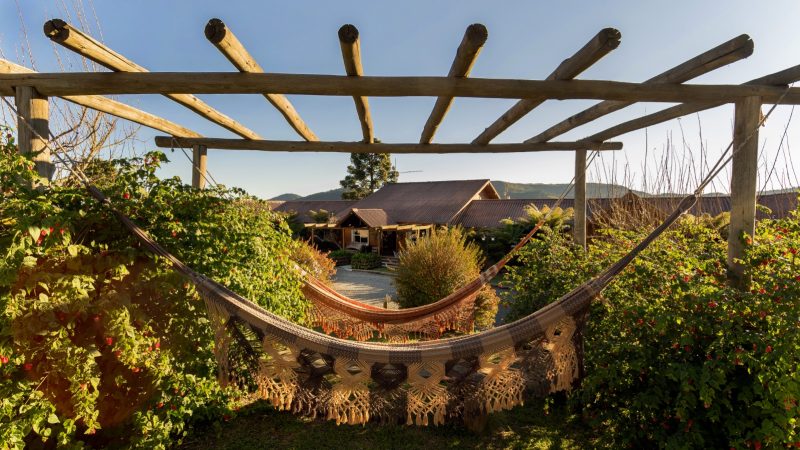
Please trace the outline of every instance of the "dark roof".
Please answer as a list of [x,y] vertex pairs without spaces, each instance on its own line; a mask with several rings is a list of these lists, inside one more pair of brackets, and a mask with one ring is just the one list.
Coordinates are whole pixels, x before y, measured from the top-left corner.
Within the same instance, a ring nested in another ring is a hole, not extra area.
[[[490,228],[499,227],[503,219],[518,219],[526,216],[525,208],[532,204],[539,208],[546,206],[552,207],[556,203],[557,199],[515,199],[493,200],[475,200],[458,216],[454,223],[469,228]],[[587,199],[587,216],[591,218],[595,214],[608,209],[613,204],[623,205],[627,201],[634,201],[641,206],[648,205],[665,215],[671,213],[684,197],[639,197],[632,194],[632,198],[628,196],[613,199],[605,198]],[[758,218],[783,218],[798,207],[798,194],[794,193],[764,194],[758,198],[758,204],[768,207],[773,213],[768,215],[758,210]],[[697,203],[689,212],[694,215],[708,214],[714,216],[730,210],[730,198],[726,196],[706,196],[700,198]],[[574,199],[563,199],[560,204],[563,209],[572,208],[574,204]]]
[[333,214],[337,218],[342,216],[356,202],[348,200],[292,200],[286,201],[274,208],[275,211],[286,212],[297,212],[297,220],[301,223],[310,223],[315,221],[309,216],[309,211],[313,210],[318,212],[320,209],[325,210]]
[[344,217],[340,218],[338,222],[340,225],[348,219],[352,215],[356,216],[368,227],[375,228],[385,226],[391,223],[388,214],[382,209],[374,209],[352,208]]
[[382,209],[394,223],[401,224],[405,223],[428,224],[450,224],[459,213],[468,206],[474,198],[500,198],[488,179],[481,180],[465,180],[422,182],[398,183],[387,184],[374,193],[351,206],[357,210]]

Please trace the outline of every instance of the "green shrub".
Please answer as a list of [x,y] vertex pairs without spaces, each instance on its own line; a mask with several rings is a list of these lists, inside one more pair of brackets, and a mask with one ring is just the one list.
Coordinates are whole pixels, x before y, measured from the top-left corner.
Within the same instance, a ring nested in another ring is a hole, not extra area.
[[354,253],[351,251],[342,249],[338,250],[331,251],[328,255],[328,257],[336,262],[336,265],[347,265],[351,264],[351,261]]
[[[109,210],[90,198],[83,188],[62,182],[42,191],[27,189],[27,181],[36,177],[30,160],[18,155],[12,141],[0,146],[0,285],[0,442],[11,449],[46,440],[45,447],[118,444],[161,449],[179,442],[194,424],[212,425],[230,414],[231,395],[217,385],[212,334],[202,300],[188,283],[172,271],[166,261],[152,256],[127,232]],[[302,323],[309,305],[300,292],[301,280],[289,261],[296,245],[284,220],[265,209],[248,208],[243,192],[222,189],[192,190],[176,179],[159,180],[154,172],[165,157],[159,152],[141,158],[99,163],[88,172],[104,174],[97,181],[115,205],[191,266],[279,314]]]
[[326,283],[328,283],[336,271],[336,262],[327,255],[314,247],[301,241],[294,249],[290,259],[296,262],[305,270],[312,274],[316,278]]
[[[400,253],[395,282],[397,288],[399,304],[405,308],[429,304],[447,296],[479,275],[483,260],[482,252],[475,243],[468,242],[464,231],[458,227],[453,228],[441,228],[409,245]],[[489,327],[494,323],[498,302],[491,286],[486,286],[477,300],[476,325],[480,328]]]
[[[582,411],[587,422],[596,428],[602,444],[610,447],[729,448],[776,448],[800,442],[797,425],[800,394],[800,320],[800,257],[800,216],[796,213],[791,219],[759,222],[754,245],[749,245],[744,262],[752,281],[752,289],[744,293],[726,286],[726,245],[719,228],[707,220],[685,219],[653,244],[602,293],[602,300],[593,303],[585,337],[587,375],[570,402]],[[628,250],[643,237],[643,233],[608,231],[593,242],[586,255],[553,235],[522,250],[524,264],[510,269],[510,300],[514,318],[532,312],[582,282]],[[541,293],[525,291],[540,288]]]
[[360,252],[352,255],[351,260],[351,265],[353,269],[368,270],[379,268],[382,266],[382,262],[381,258],[378,254],[374,253],[368,253]]

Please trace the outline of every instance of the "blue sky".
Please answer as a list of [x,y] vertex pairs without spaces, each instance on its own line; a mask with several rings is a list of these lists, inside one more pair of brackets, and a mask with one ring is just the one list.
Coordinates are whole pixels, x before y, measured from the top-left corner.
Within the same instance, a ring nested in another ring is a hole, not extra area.
[[[344,74],[336,33],[341,24],[352,23],[360,29],[364,71],[371,75],[446,75],[465,28],[476,21],[487,25],[489,38],[471,74],[476,77],[542,79],[603,27],[615,27],[622,32],[622,45],[580,76],[585,79],[642,81],[740,34],[748,33],[756,43],[753,56],[695,80],[704,83],[738,83],[800,63],[800,38],[796,24],[800,3],[792,0],[763,2],[633,1],[538,2],[532,1],[311,1],[105,1],[85,2],[87,14],[96,14],[101,29],[90,16],[90,32],[117,51],[152,71],[232,71],[232,66],[203,36],[204,25],[213,16],[225,21],[267,72]],[[269,197],[286,192],[305,194],[337,187],[348,163],[348,154],[292,154],[209,150],[209,169],[219,182],[243,188],[256,195]],[[566,182],[572,177],[573,159],[571,152],[503,155],[396,155],[399,171],[422,171],[401,175],[401,181],[486,178],[518,182]],[[0,48],[6,58],[31,66],[21,49],[26,30],[37,71],[57,70],[53,46],[40,30],[45,20],[56,17],[67,18],[62,1],[4,0],[0,9]],[[696,156],[700,145],[698,118],[693,116],[622,136],[625,150],[608,155],[589,173],[592,180],[606,180],[610,171],[622,176],[625,162],[636,186],[641,178],[647,141],[650,157],[663,149],[669,135],[680,144],[684,139]],[[313,131],[323,140],[360,141],[360,128],[351,98],[291,96],[291,101]],[[372,113],[377,137],[386,142],[416,142],[433,104],[433,98],[371,98]],[[270,140],[300,139],[262,96],[210,96],[201,98]],[[510,100],[458,99],[436,135],[435,142],[469,142],[514,102]],[[594,102],[582,101],[549,101],[493,141],[497,143],[522,141]],[[213,137],[233,137],[230,133],[161,96],[124,96],[120,99]],[[764,159],[771,166],[777,154],[777,173],[788,173],[790,183],[797,184],[794,172],[800,173],[800,154],[790,163],[778,146],[792,108],[780,106],[760,134]],[[730,141],[734,108],[728,106],[700,114],[703,141],[711,158]],[[668,106],[664,104],[638,104],[559,137],[559,141],[577,139],[624,120]],[[162,174],[191,178],[188,162],[176,151]],[[154,147],[152,137],[160,133],[142,128],[135,149],[143,151]],[[795,124],[789,127],[788,143],[796,143],[799,133]],[[727,181],[723,176],[712,190],[726,190]],[[781,174],[771,187],[787,183]]]

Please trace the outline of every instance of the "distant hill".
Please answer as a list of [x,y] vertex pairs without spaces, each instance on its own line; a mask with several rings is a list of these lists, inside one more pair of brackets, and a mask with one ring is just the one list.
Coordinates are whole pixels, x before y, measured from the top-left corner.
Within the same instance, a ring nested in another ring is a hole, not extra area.
[[268,200],[281,201],[287,201],[296,200],[302,198],[300,195],[292,193],[286,193],[270,199]]
[[[557,184],[529,183],[513,183],[493,180],[492,183],[502,198],[525,199],[558,198],[567,186],[567,183]],[[600,183],[587,183],[587,196],[591,198],[606,197],[619,197],[630,191],[625,186]],[[343,189],[339,188],[302,197],[295,194],[286,193],[272,199],[273,200],[341,200]],[[573,198],[574,192],[571,188],[565,198]],[[634,190],[635,194],[643,194]]]
[[[521,199],[531,199],[554,198],[560,197],[568,185],[566,183],[558,184],[530,183],[513,183],[493,180],[492,183],[502,198]],[[630,191],[628,188],[620,185],[600,183],[587,183],[587,197],[592,198],[598,198],[619,197]],[[565,198],[574,198],[574,191],[571,187]],[[641,195],[642,193],[633,189],[632,192]]]

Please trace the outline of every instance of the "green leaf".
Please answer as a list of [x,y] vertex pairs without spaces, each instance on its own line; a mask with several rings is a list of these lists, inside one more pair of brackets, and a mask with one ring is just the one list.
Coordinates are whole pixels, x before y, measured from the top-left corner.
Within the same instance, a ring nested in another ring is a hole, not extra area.
[[35,226],[31,226],[29,227],[28,228],[28,232],[31,237],[35,241],[40,237],[41,233],[41,228]]
[[69,245],[67,248],[68,252],[70,256],[75,257],[78,255],[78,246],[74,245]]
[[60,422],[59,418],[58,417],[55,413],[51,413],[48,417],[47,422],[50,424],[55,424]]

